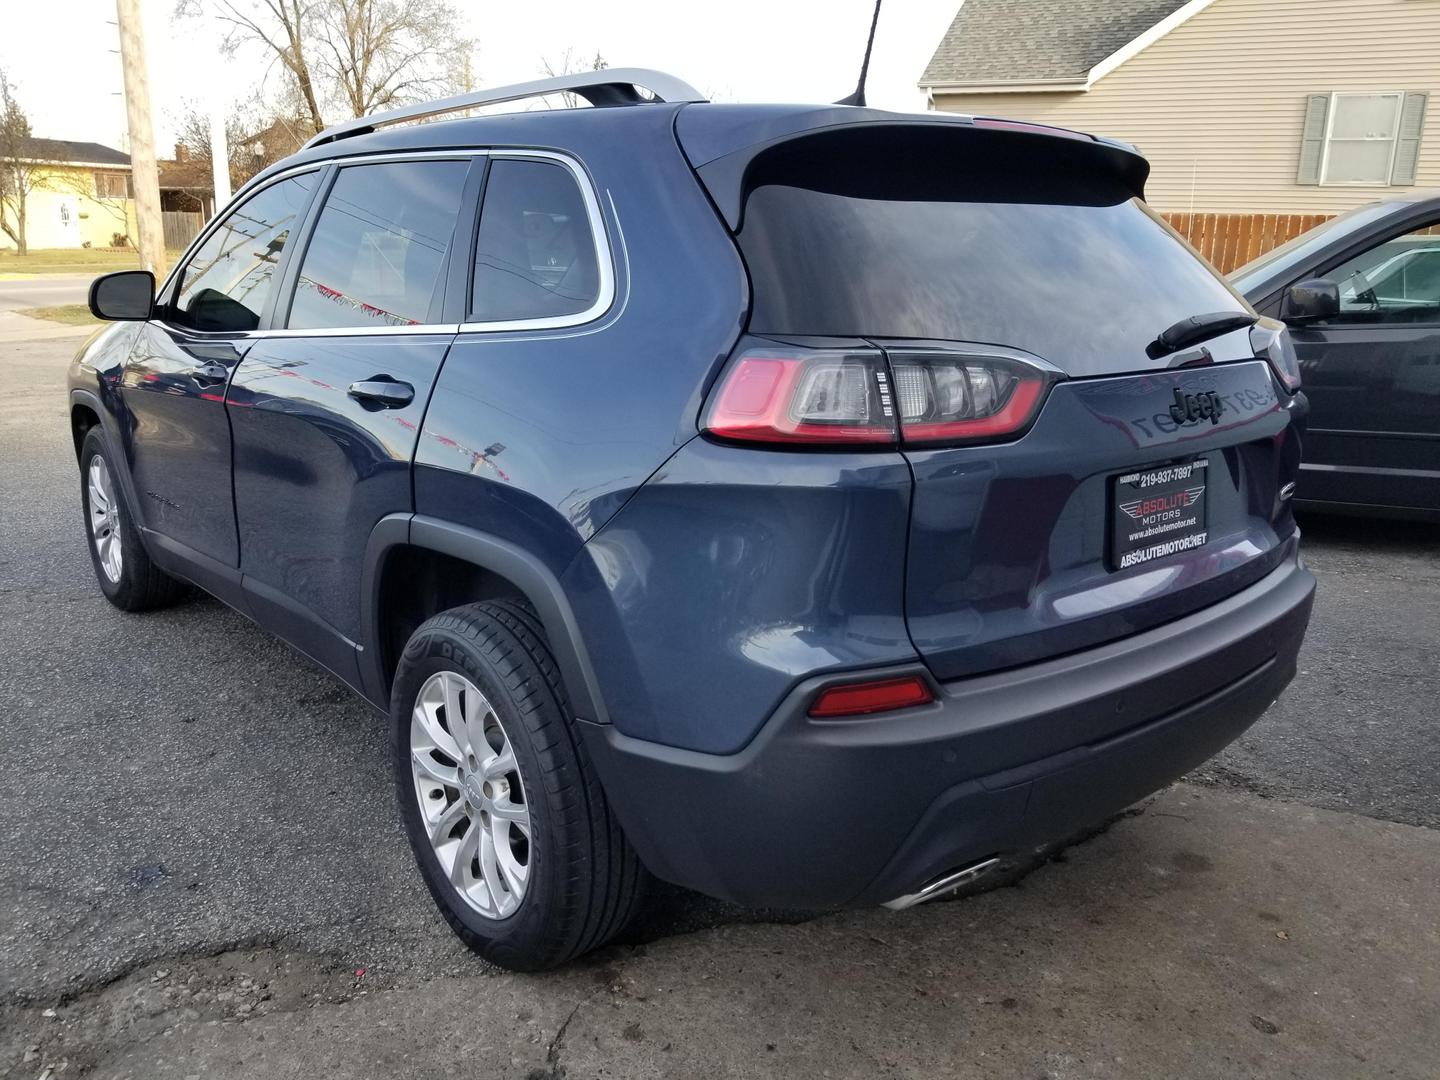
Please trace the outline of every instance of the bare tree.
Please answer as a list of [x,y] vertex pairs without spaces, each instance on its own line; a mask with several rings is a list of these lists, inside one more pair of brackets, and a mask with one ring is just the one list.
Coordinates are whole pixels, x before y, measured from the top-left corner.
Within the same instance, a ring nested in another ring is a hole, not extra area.
[[449,0],[319,0],[314,6],[317,42],[315,69],[322,74],[327,84],[336,87],[344,105],[355,118],[405,103],[458,92],[467,77],[466,62],[474,44],[462,34],[459,13]]
[[15,243],[18,255],[27,255],[26,226],[27,201],[30,193],[39,185],[32,158],[31,133],[29,121],[15,97],[7,75],[0,68],[0,229]]
[[[233,110],[225,117],[225,135],[228,148],[228,169],[232,191],[237,189],[277,158],[271,148],[255,148],[255,135],[274,123],[259,111],[244,114]],[[200,187],[208,187],[212,183],[207,178],[213,175],[209,114],[192,102],[185,102],[176,132],[178,152],[184,152]]]
[[315,132],[323,130],[328,107],[355,117],[396,105],[454,92],[464,83],[473,42],[461,33],[461,17],[452,0],[177,0],[177,16],[210,14],[227,26],[224,46],[232,52],[254,45],[269,53],[285,74],[286,88]]
[[324,4],[344,4],[347,0],[176,0],[176,17],[212,16],[228,27],[221,45],[231,55],[247,45],[260,45],[285,72],[287,87],[298,100],[315,133],[325,127],[321,103],[322,91],[318,90],[307,50],[310,43],[316,8]]

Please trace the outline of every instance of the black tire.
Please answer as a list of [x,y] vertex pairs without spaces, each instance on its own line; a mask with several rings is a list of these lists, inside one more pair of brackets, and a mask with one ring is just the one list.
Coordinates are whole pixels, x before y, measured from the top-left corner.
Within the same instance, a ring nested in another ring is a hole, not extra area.
[[[100,427],[94,426],[88,431],[82,443],[80,457],[81,499],[84,529],[95,575],[102,592],[116,608],[131,612],[155,609],[173,604],[184,592],[184,585],[153,565],[143,545],[131,508],[125,500],[116,461]],[[110,524],[119,539],[122,556],[117,575],[113,576],[103,565],[96,532],[92,524],[93,507],[90,488],[91,463],[99,457],[104,465],[115,512]]]
[[[631,921],[641,901],[647,875],[613,815],[576,730],[563,684],[537,617],[523,602],[493,601],[453,609],[428,620],[411,636],[399,663],[392,695],[392,760],[401,815],[424,880],[442,914],[461,941],[490,962],[518,972],[554,968],[611,940]],[[513,750],[530,818],[527,881],[517,909],[503,918],[488,917],[468,903],[446,873],[430,840],[411,763],[411,726],[418,695],[433,676],[446,671],[462,675],[486,697]]]

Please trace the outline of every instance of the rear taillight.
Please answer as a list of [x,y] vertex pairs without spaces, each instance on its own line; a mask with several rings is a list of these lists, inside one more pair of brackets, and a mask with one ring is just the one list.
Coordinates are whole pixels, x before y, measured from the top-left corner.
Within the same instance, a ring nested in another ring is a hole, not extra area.
[[1014,358],[945,352],[889,350],[903,441],[908,444],[961,443],[1013,439],[1029,428],[1056,373]]
[[713,437],[776,444],[841,445],[960,444],[1013,439],[1029,428],[1057,372],[1016,358],[933,350],[891,349],[886,353],[864,350],[801,350],[776,347],[744,350],[726,370],[704,419],[704,430]]
[[884,359],[878,351],[768,350],[743,354],[729,367],[703,425],[709,434],[722,438],[773,443],[798,443],[818,445],[893,444],[896,440],[895,416]]
[[1267,359],[1278,377],[1289,392],[1293,394],[1301,388],[1301,374],[1297,354],[1286,325],[1278,320],[1263,317],[1250,329],[1250,341],[1256,355]]

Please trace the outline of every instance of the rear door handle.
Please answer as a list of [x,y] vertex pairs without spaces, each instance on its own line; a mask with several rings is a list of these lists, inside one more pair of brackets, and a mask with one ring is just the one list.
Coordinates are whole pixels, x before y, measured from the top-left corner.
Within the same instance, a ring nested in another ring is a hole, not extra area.
[[410,404],[414,398],[414,388],[410,384],[387,378],[376,378],[351,384],[348,390],[349,396],[363,403],[370,403],[386,408],[398,408]]
[[210,384],[224,382],[229,378],[230,370],[222,364],[213,361],[196,365],[190,372],[197,383]]

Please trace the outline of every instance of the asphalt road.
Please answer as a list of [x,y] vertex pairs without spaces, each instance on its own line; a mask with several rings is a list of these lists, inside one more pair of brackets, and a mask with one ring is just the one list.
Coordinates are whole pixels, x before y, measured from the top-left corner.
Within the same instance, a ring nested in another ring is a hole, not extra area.
[[[108,606],[94,585],[84,542],[63,394],[64,369],[77,341],[0,344],[0,776],[0,938],[0,1001],[51,1001],[99,990],[144,965],[198,964],[203,956],[252,948],[264,963],[291,964],[290,950],[328,962],[318,994],[338,967],[362,964],[400,981],[489,975],[444,929],[415,873],[392,803],[380,717],[330,678],[214,600],[198,596],[168,611],[131,617]],[[1313,807],[1434,829],[1440,826],[1436,646],[1440,634],[1440,531],[1427,527],[1317,519],[1306,522],[1305,554],[1321,583],[1298,680],[1247,736],[1194,777],[1267,828],[1256,793],[1303,812],[1284,827],[1314,826]],[[775,919],[669,891],[657,899],[635,939],[659,944],[682,932]],[[755,928],[769,950],[784,948],[780,928]]]
[[49,275],[30,279],[0,280],[0,311],[7,311],[38,307],[86,303],[88,290],[94,275]]

